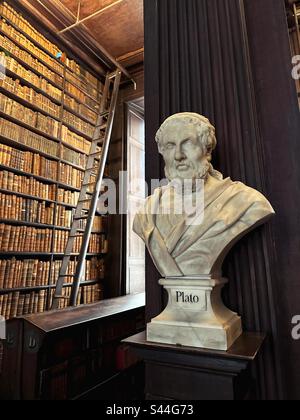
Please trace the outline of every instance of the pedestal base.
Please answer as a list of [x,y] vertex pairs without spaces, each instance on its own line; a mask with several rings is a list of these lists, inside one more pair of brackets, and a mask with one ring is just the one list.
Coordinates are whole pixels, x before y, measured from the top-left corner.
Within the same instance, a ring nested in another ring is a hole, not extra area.
[[242,334],[242,326],[241,319],[237,314],[232,312],[224,306],[221,296],[222,289],[227,282],[225,279],[215,280],[207,277],[187,278],[182,277],[180,278],[164,279],[159,282],[167,290],[169,297],[168,305],[164,312],[154,319],[147,327],[147,340],[152,342],[217,350],[227,351]]
[[266,336],[260,334],[244,333],[227,352],[215,351],[153,343],[147,341],[145,333],[141,333],[123,341],[130,346],[145,363],[145,371],[146,375],[145,392],[147,400],[203,401],[208,400],[257,400],[255,385],[251,375],[252,364],[257,357]]

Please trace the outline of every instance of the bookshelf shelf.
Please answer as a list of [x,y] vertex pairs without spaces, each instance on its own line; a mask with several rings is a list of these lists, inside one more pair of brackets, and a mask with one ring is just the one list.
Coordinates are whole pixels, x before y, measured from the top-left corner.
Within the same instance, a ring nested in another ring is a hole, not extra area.
[[55,56],[49,51],[40,43],[24,31],[18,25],[11,21],[8,17],[4,17],[5,21],[11,26],[18,31],[34,44],[43,51],[47,54],[48,54],[50,58],[57,60],[57,57]]
[[[82,172],[84,172],[84,168],[68,161],[63,159],[61,159],[57,156],[54,156],[39,150],[39,149],[34,148],[18,142],[9,138],[0,135],[0,142],[9,146],[20,149],[21,150],[27,151],[38,154],[48,159],[66,164]],[[81,190],[77,189],[75,189],[79,191]],[[1,116],[1,111],[0,114]]]
[[50,135],[46,133],[45,133],[37,128],[30,125],[0,110],[0,117],[1,117],[13,123],[22,127],[39,135],[53,141],[54,142],[59,143],[60,141],[59,139]]
[[75,100],[80,104],[90,109],[91,111],[96,112],[97,112],[99,106],[100,108],[100,103],[94,100],[92,101],[94,101],[96,105],[94,105],[98,107],[94,109],[84,102],[80,100],[77,96],[73,94],[67,89],[65,91],[65,95],[69,96]]
[[94,126],[96,125],[93,121],[79,113],[74,110],[70,107],[68,105],[64,104],[64,109],[72,113],[77,117],[90,124]]
[[[68,57],[66,52],[59,49],[59,43],[53,44],[31,26],[21,14],[12,8],[9,1],[0,2],[1,11],[0,24],[0,52],[7,57],[7,80],[0,85],[1,120],[0,151],[0,191],[2,203],[16,203],[16,210],[2,211],[0,221],[1,226],[0,279],[0,314],[7,318],[15,316],[15,311],[29,313],[36,311],[40,312],[50,308],[58,270],[64,255],[64,245],[70,231],[70,221],[76,207],[89,150],[99,113],[103,86],[102,81],[95,78],[93,74]],[[100,220],[94,227],[89,249],[96,252],[87,253],[87,266],[93,279],[97,278],[104,267],[104,259],[107,253],[107,234],[105,220]],[[88,280],[81,284],[81,302],[91,303],[102,298],[103,293],[101,280]],[[74,265],[80,254],[76,252],[70,255],[70,270]],[[35,263],[39,268],[35,275],[41,274],[42,278],[26,277],[36,268]],[[65,283],[63,292],[68,294],[71,284]],[[61,61],[54,55],[55,51],[63,53]],[[72,250],[80,250],[80,238]],[[24,284],[29,287],[12,288]],[[3,251],[16,248],[20,251]],[[48,223],[37,223],[38,219]],[[21,213],[21,209],[26,209],[25,214]],[[98,216],[107,217],[97,212]],[[12,276],[16,269],[16,277]],[[4,273],[11,276],[3,277]],[[35,220],[25,221],[19,219]]]
[[64,141],[62,141],[61,144],[66,147],[77,152],[87,156],[88,154],[84,151],[83,150],[72,145]]
[[[46,285],[44,286],[35,286],[15,288],[5,289],[0,289],[0,295],[11,293],[22,292],[28,292],[33,291],[44,290],[55,289],[55,285]],[[99,283],[103,281],[103,279],[99,279],[101,280],[94,280],[82,282],[81,281],[80,286],[84,287],[94,285]],[[69,283],[67,283],[63,285],[64,289],[66,287],[70,287],[73,285]]]
[[42,229],[48,229],[57,230],[68,231],[71,229],[68,227],[64,227],[58,226],[51,224],[51,225],[38,222],[29,222],[17,220],[1,219],[0,220],[0,224],[4,224],[18,226],[23,226],[34,227]]
[[76,84],[72,81],[68,79],[67,80],[68,84],[69,83],[75,87],[80,91],[87,97],[93,101],[96,103],[94,104],[100,105],[100,103],[99,99],[96,98],[87,92],[80,86]]
[[[86,79],[82,78],[77,74],[70,68],[66,65],[67,71],[67,72],[66,76],[67,80],[72,82],[72,77],[76,78],[79,82],[79,83],[83,83],[87,86],[90,86],[91,88],[96,90],[99,89],[99,86],[97,86],[92,83]],[[84,94],[86,92],[84,88],[81,85],[81,89],[84,90]],[[68,71],[71,74],[69,75],[68,76]],[[101,94],[100,95],[101,97]]]
[[89,141],[92,141],[92,137],[83,132],[75,127],[71,124],[65,121],[62,123],[71,131],[78,135],[83,137],[84,138]]
[[[0,189],[0,193],[6,194],[9,195],[14,195],[16,196],[34,200],[42,202],[50,203],[54,204],[57,202],[54,200],[44,199],[33,195],[25,194],[20,192],[8,190],[1,188]],[[63,205],[67,206],[66,204]]]
[[0,46],[0,51],[2,51],[12,58],[25,68],[30,71],[34,73],[38,76],[44,79],[58,89],[61,90],[63,89],[63,81],[61,85],[51,79],[47,76],[36,69],[29,64],[13,52],[1,45]]
[[[0,29],[0,34],[1,34],[9,39],[20,49],[27,52],[29,54],[36,59],[46,67],[54,73],[63,78],[64,67],[65,66],[61,65],[62,71],[61,73],[41,58],[40,58],[38,54],[36,54],[29,49],[21,43],[18,41],[16,39],[1,28]],[[0,20],[1,21],[3,21],[3,19]]]
[[0,86],[0,92],[11,99],[32,110],[36,112],[40,113],[57,121],[60,122],[60,120],[59,116],[55,116],[54,114],[48,112],[42,108],[26,100],[14,93],[6,89],[2,86]]
[[[4,252],[0,252],[0,258],[14,258],[23,257],[27,259],[30,258],[38,257],[47,259],[62,259],[64,254],[63,253],[37,252],[20,252],[10,251],[6,251]],[[103,257],[107,254],[105,253],[88,253],[86,258]],[[72,253],[71,257],[74,258],[78,257],[80,255],[77,253]]]
[[6,74],[10,77],[16,80],[20,80],[21,83],[26,86],[36,91],[36,92],[41,94],[47,98],[55,103],[56,105],[61,106],[62,104],[62,100],[57,100],[59,99],[55,98],[40,88],[33,84],[28,80],[22,77],[18,74],[14,72],[7,68],[6,70]]

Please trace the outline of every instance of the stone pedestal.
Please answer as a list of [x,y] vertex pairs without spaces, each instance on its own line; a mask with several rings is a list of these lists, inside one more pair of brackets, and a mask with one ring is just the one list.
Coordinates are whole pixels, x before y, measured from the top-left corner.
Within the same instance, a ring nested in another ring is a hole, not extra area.
[[241,319],[237,314],[232,312],[224,306],[221,296],[222,289],[227,282],[226,278],[216,280],[204,275],[203,277],[189,277],[169,278],[160,280],[160,284],[167,290],[169,297],[168,305],[164,311],[147,326],[147,340],[151,342],[175,345],[180,345],[215,350],[227,351],[242,334],[242,326]]

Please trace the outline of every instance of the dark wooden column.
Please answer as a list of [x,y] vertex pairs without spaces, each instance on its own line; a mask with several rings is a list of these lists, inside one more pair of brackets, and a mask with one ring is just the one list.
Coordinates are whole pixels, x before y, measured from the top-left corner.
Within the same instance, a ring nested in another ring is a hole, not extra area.
[[[299,344],[291,340],[291,320],[297,309],[296,303],[299,299],[299,280],[300,264],[299,251],[300,225],[297,216],[300,205],[299,182],[300,176],[296,161],[299,151],[299,117],[296,94],[291,75],[288,35],[283,0],[176,0],[145,0],[145,88],[147,179],[163,177],[163,164],[159,158],[154,140],[155,133],[162,121],[171,114],[186,111],[199,112],[210,118],[217,128],[218,147],[214,160],[215,167],[234,180],[240,180],[264,193],[274,205],[277,216],[271,224],[257,230],[236,246],[226,261],[224,272],[231,280],[225,297],[231,308],[241,313],[246,331],[266,332],[270,335],[264,356],[257,365],[256,375],[261,399],[281,399],[287,389],[289,397],[300,397],[299,380],[300,369],[292,369],[300,363],[296,359]],[[161,290],[157,285],[158,274],[148,259],[147,276],[147,315],[149,319],[158,314],[162,308]],[[282,367],[286,374],[287,383],[283,383]],[[284,337],[286,343],[282,346],[281,341]]]

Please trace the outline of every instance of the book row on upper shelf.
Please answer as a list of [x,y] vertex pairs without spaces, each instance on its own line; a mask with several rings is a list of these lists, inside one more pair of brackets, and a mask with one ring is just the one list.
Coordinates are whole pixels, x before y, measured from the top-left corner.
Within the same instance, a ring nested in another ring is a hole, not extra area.
[[[38,111],[34,111],[2,93],[0,95],[0,103],[1,111],[32,127],[44,132],[48,135],[54,137],[58,142],[59,135],[60,121],[52,118],[53,114],[45,116],[40,112],[47,112],[39,105],[31,103],[40,109]],[[71,125],[75,129],[79,131],[90,139],[93,137],[94,131],[94,126],[84,121],[64,109],[63,123]],[[0,82],[0,87],[5,89],[7,94],[11,91],[9,81],[13,79],[6,78]],[[26,99],[26,104],[29,105],[30,101]],[[20,95],[15,95],[22,99]]]
[[[41,313],[49,309],[51,306],[54,294],[54,290],[50,290],[48,295],[48,290],[39,290],[41,291],[28,293],[14,292],[0,296],[0,314],[6,319],[11,319],[22,315],[26,315],[38,313]],[[85,305],[99,301],[103,297],[103,293],[101,285],[97,284],[93,286],[80,286],[77,302],[78,305]],[[71,287],[65,287],[62,293],[66,298],[70,298],[71,292]],[[62,309],[68,306],[68,299],[61,300],[59,309]],[[48,305],[49,297],[50,295],[50,304]]]
[[52,71],[38,60],[32,56],[27,52],[18,47],[13,41],[9,39],[5,36],[0,34],[0,46],[6,51],[11,54],[17,59],[23,61],[21,62],[30,67],[30,69],[36,72],[40,75],[46,78],[54,84],[60,89],[63,89],[63,78],[56,73]]
[[[58,58],[62,52],[58,46],[51,42],[47,39],[35,28],[19,13],[15,10],[9,5],[5,2],[0,5],[0,15],[16,26],[20,30],[27,34],[30,38],[36,42],[41,45],[41,47],[54,57]],[[66,57],[65,62],[67,67],[72,71],[79,77],[81,82],[85,84],[91,84],[95,89],[99,89],[99,83],[97,79],[90,73],[84,69],[75,61],[70,59]],[[74,81],[79,79],[74,77]]]
[[[0,164],[7,167],[31,174],[35,176],[41,177],[50,182],[51,180],[55,183],[58,182],[68,188],[74,188],[80,190],[82,184],[84,173],[66,164],[47,159],[36,153],[28,152],[16,149],[6,145],[0,144]],[[91,182],[95,181],[95,177],[91,177]]]
[[40,200],[45,200],[53,202],[58,202],[59,204],[74,207],[77,205],[80,193],[76,191],[72,191],[59,188],[55,185],[46,184],[39,181],[34,178],[21,175],[14,174],[14,173],[3,169],[0,173],[0,189],[9,191],[12,193],[18,193],[24,195],[28,195],[33,198],[35,197]]
[[20,45],[20,47],[25,49],[36,58],[46,65],[50,67],[52,71],[57,73],[62,76],[64,72],[64,67],[58,60],[51,57],[32,42],[24,35],[20,32],[16,30],[13,26],[9,25],[5,19],[1,17],[0,22],[0,30],[4,33],[9,37],[13,39],[16,43]]
[[[57,105],[51,102],[50,98],[60,104],[61,106],[64,93],[64,106],[66,106],[81,117],[87,120],[92,124],[95,125],[97,121],[96,107],[94,111],[82,103],[80,103],[75,99],[54,86],[42,77],[37,75],[29,70],[27,70],[19,63],[14,59],[1,51],[0,54],[0,59],[5,63],[6,73],[11,72],[11,76],[18,79],[9,78],[7,74],[2,83],[11,85],[10,91],[30,102],[39,106],[47,112],[51,114],[56,118],[60,118],[60,106]],[[23,79],[21,83],[30,84],[30,87],[22,86],[18,78]],[[37,89],[43,92],[36,93],[34,89]],[[81,94],[79,98],[83,99]]]
[[[10,194],[0,193],[0,219],[7,220],[12,220],[29,223],[52,225],[59,227],[70,228],[75,214],[75,209],[69,209],[62,205],[58,204],[35,200],[31,198],[25,198]],[[93,231],[103,232],[103,225],[101,216],[97,216],[94,221]],[[80,229],[84,229],[86,224],[84,219],[79,226]]]
[[[14,226],[4,223],[0,223],[0,252],[26,252],[49,253],[64,253],[67,244],[69,232],[60,230],[54,231],[48,228],[37,228],[25,226]],[[108,249],[108,243],[104,234],[92,234],[89,245],[88,253],[93,254],[106,254]],[[80,252],[82,241],[82,237],[78,237],[74,242],[72,253],[77,254]]]
[[40,76],[33,72],[25,68],[18,62],[13,58],[9,56],[3,51],[1,51],[0,56],[2,61],[5,65],[6,72],[12,72],[15,76],[20,78],[28,82],[29,84],[42,91],[56,101],[61,102],[62,100],[62,91],[54,86],[41,76]]
[[[48,203],[44,201],[38,201],[31,198],[25,198],[14,195],[2,193],[0,191],[0,219],[20,221],[22,222],[40,224],[53,225],[57,227],[61,227],[70,228],[75,214],[75,209],[69,209],[62,205],[53,203]],[[104,232],[103,223],[103,218],[100,216],[96,216],[93,225],[93,230],[96,232]],[[86,224],[86,220],[82,220],[79,226],[80,229],[84,229]]]
[[[0,292],[12,289],[17,289],[53,286],[55,285],[58,277],[62,262],[60,261],[43,261],[36,259],[28,259],[22,260],[13,258],[11,259],[4,259],[0,260]],[[105,275],[103,259],[92,258],[91,260],[86,260],[83,275],[83,282],[96,281],[94,282],[103,280]],[[76,269],[76,262],[71,260],[67,274],[74,274]]]
[[[56,73],[61,79],[64,77],[64,69],[63,65],[56,60],[50,57],[37,47],[29,40],[22,34],[13,27],[6,23],[5,19],[0,19],[0,28],[1,32],[9,38],[13,42],[14,42],[19,49],[23,49],[37,59],[52,72]],[[72,81],[67,81],[67,89],[73,94],[84,100],[84,96],[88,96],[97,103],[100,99],[99,91],[95,88],[90,87],[87,90],[86,85],[80,83],[80,86],[78,86],[78,82],[74,84],[74,80],[68,73],[66,78]],[[62,86],[60,78],[59,81],[59,85]]]
[[[0,48],[13,56],[14,57],[7,57],[8,62],[13,59],[21,62],[23,66],[29,67],[31,73],[36,72],[38,77],[46,79],[50,82],[51,86],[45,89],[46,93],[48,89],[52,92],[52,86],[57,89],[55,99],[62,101],[62,94],[64,86],[64,79],[56,73],[52,71],[38,60],[25,51],[21,49],[11,40],[0,34]],[[99,93],[97,97],[86,94],[79,88],[70,82],[66,81],[65,92],[65,98],[67,103],[68,99],[76,113],[79,105],[84,105],[80,108],[85,117],[93,119],[95,118],[94,114],[99,110]],[[74,97],[80,104],[70,102],[70,96]],[[26,75],[25,79],[28,80],[30,76]],[[36,81],[36,77],[32,79]]]
[[[0,134],[3,138],[2,143],[6,140],[16,143],[16,146],[26,146],[27,149],[34,149],[36,151],[46,155],[51,159],[57,160],[57,161],[61,159],[74,166],[83,172],[87,161],[87,156],[78,152],[72,150],[65,146],[47,139],[33,132],[3,118],[0,118]],[[3,102],[0,92],[0,110],[7,115],[11,115],[19,120],[20,115],[18,112],[19,106],[13,106],[7,101]],[[41,122],[40,115],[36,115],[38,121],[37,125]]]
[[57,105],[42,94],[38,93],[33,89],[26,86],[21,85],[19,79],[15,80],[7,76],[0,80],[0,86],[7,91],[22,99],[30,104],[35,106],[39,108],[56,119],[60,118],[61,107]]

